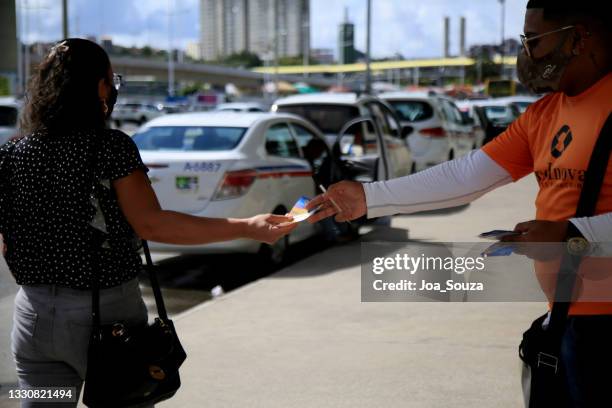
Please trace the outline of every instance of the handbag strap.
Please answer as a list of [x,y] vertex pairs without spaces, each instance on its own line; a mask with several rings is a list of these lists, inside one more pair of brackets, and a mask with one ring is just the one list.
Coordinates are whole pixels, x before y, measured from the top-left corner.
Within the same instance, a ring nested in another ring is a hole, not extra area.
[[[167,312],[154,266],[146,239],[141,241],[146,260],[146,268],[154,295],[159,318],[164,322],[168,320]],[[97,331],[101,324],[100,313],[100,291],[98,278],[98,274],[93,274],[91,279],[92,295],[92,321],[94,329]],[[96,168],[97,164],[96,155],[100,142],[100,135],[96,134],[91,153],[89,157],[89,164],[92,171],[92,185],[95,190],[96,176]],[[103,241],[98,232],[94,230],[95,235],[92,243],[93,265],[98,266],[95,269],[99,272],[101,264],[99,260],[99,249]],[[103,211],[101,216],[105,217]]]
[[[612,114],[610,114],[603,126],[595,145],[586,171],[582,189],[576,211],[576,217],[588,217],[594,215],[596,207],[607,169],[612,149]],[[571,303],[566,299],[571,299],[579,266],[583,256],[571,254],[565,250],[562,260],[557,280],[554,302],[552,306],[548,329],[553,334],[560,344]]]
[[148,273],[156,304],[156,306],[159,318],[163,321],[167,321],[168,319],[167,313],[161,290],[152,260],[147,241],[143,239],[142,242],[143,251],[145,255],[146,263],[146,269]]

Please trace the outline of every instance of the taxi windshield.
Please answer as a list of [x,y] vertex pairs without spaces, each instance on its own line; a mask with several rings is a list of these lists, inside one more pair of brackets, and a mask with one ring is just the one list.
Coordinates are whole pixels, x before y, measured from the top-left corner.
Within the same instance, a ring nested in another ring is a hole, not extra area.
[[150,127],[134,135],[133,139],[140,150],[149,151],[163,151],[167,150],[178,151],[222,151],[234,149],[239,143],[246,132],[247,128],[235,127],[213,127],[191,126],[160,126],[158,127]]

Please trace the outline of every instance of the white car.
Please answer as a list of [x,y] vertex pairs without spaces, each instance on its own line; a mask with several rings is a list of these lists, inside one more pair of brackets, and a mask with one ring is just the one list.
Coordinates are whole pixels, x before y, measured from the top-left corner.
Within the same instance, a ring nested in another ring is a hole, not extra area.
[[[163,208],[205,217],[248,217],[262,213],[286,214],[301,196],[311,197],[317,194],[316,185],[323,182],[328,167],[321,162],[331,154],[321,133],[307,121],[294,115],[266,113],[226,113],[205,112],[166,115],[148,122],[133,136],[144,162],[150,168],[149,177]],[[321,226],[304,222],[287,237],[270,246],[246,239],[198,246],[179,246],[151,242],[151,247],[158,251],[193,253],[226,253],[231,252],[260,253],[274,263],[281,262],[288,245],[308,238],[319,232]]]
[[231,112],[264,112],[268,110],[260,104],[252,102],[233,102],[229,103],[220,104],[215,107],[214,111]]
[[527,96],[521,97],[497,98],[465,101],[457,102],[464,115],[480,125],[484,131],[485,135],[483,144],[487,143],[505,130],[531,103],[538,99]]
[[123,122],[129,122],[141,125],[153,119],[165,114],[164,108],[164,104],[142,103],[135,103],[131,102],[123,103],[124,102],[115,104],[111,118],[117,127],[121,126]]
[[18,136],[18,121],[20,110],[20,105],[16,99],[12,97],[0,97],[0,146],[11,139]]
[[472,149],[480,147],[484,138],[484,134],[481,129],[466,122],[452,100],[446,98],[425,93],[407,92],[391,92],[380,94],[380,98],[388,102],[395,110],[404,126],[410,126],[415,129],[406,140],[413,155],[414,163],[414,171],[419,171],[465,154]]
[[345,155],[353,157],[353,163],[372,167],[374,173],[359,181],[384,180],[399,177],[410,174],[412,167],[412,156],[404,140],[411,129],[402,127],[392,108],[385,102],[375,97],[364,95],[359,96],[354,93],[314,93],[310,94],[290,96],[275,101],[271,109],[274,112],[286,112],[295,114],[305,118],[318,127],[325,136],[330,146],[334,145],[342,128],[350,121],[357,118],[371,118],[372,122],[365,122],[356,127],[340,142],[342,151]]

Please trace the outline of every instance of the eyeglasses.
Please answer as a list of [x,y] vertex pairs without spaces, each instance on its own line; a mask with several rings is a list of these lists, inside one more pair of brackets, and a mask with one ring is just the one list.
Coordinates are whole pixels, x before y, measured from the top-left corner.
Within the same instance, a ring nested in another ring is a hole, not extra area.
[[120,89],[123,84],[123,79],[122,75],[114,73],[113,74],[113,85],[117,91]]
[[[532,42],[541,38],[552,34],[569,30],[575,28],[575,26],[571,25],[554,30],[540,34],[528,37],[524,35],[520,35],[520,39],[524,49],[526,53],[529,57],[532,57],[532,49],[537,46],[537,41],[535,44]],[[533,43],[530,45],[529,43]]]

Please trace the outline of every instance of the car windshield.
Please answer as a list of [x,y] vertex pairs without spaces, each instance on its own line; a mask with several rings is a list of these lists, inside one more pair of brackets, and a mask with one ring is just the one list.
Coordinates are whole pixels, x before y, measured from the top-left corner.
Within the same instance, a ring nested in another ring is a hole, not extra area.
[[359,111],[357,107],[344,105],[318,104],[310,104],[308,105],[294,105],[278,106],[278,111],[292,113],[303,117],[311,122],[321,130],[324,134],[338,134],[346,123],[350,120],[359,116]]
[[510,109],[506,106],[484,106],[484,112],[487,118],[492,121],[503,122],[507,123],[512,122],[514,118]]
[[161,126],[157,127],[150,127],[134,135],[133,139],[140,150],[149,151],[159,151],[163,150],[182,151],[221,151],[234,149],[239,143],[243,136],[246,132],[247,128],[232,127],[213,127],[191,126]]
[[533,102],[527,102],[521,101],[523,102],[513,102],[513,103],[518,109],[521,114],[524,113],[527,109],[532,103]]
[[396,111],[402,121],[414,122],[421,121],[429,119],[433,116],[433,110],[430,104],[424,101],[390,101],[390,103]]
[[0,106],[0,126],[9,127],[15,127],[17,123],[18,112],[16,108],[8,106]]

